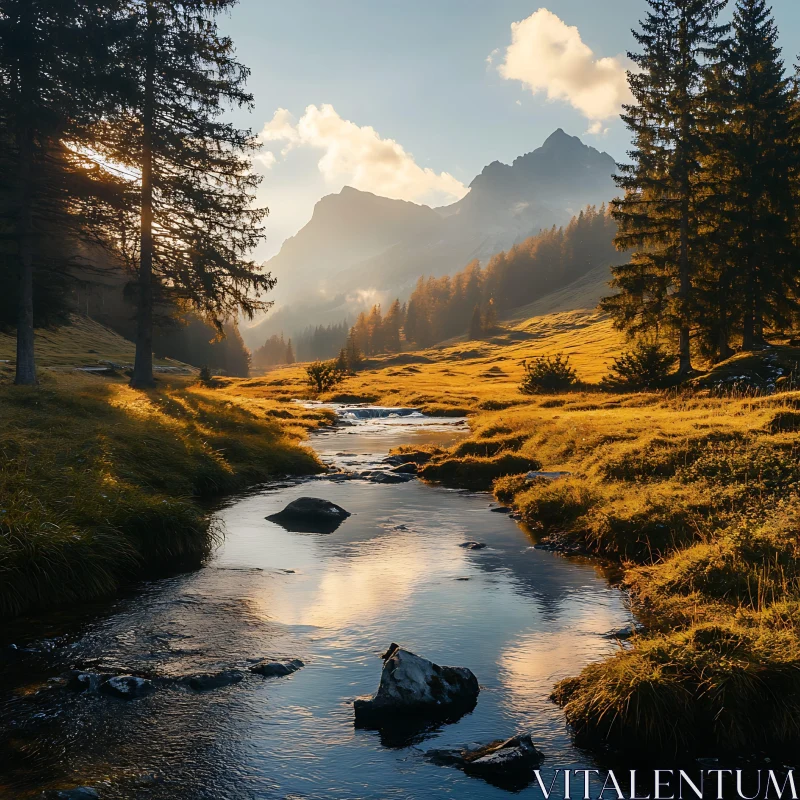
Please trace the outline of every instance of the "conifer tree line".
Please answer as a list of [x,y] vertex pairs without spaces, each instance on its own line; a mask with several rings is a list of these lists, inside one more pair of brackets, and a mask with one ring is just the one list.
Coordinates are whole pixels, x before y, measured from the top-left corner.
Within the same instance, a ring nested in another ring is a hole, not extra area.
[[466,334],[474,340],[491,333],[497,324],[498,314],[522,306],[572,282],[594,268],[612,263],[616,253],[613,243],[617,226],[605,205],[599,209],[589,206],[564,227],[546,230],[492,257],[484,268],[477,259],[453,276],[420,277],[407,302],[394,301],[384,314],[380,305],[360,314],[350,334],[359,352],[365,355],[398,352],[404,345],[426,347],[449,338]]
[[296,361],[292,339],[286,340],[282,334],[280,335],[273,335],[268,338],[262,346],[253,351],[251,359],[251,363],[253,367],[260,369],[278,365],[287,365],[292,364]]
[[2,285],[13,299],[17,337],[16,383],[36,383],[34,327],[63,313],[63,289],[74,277],[74,269],[100,269],[101,251],[127,267],[136,299],[136,355],[131,385],[143,388],[153,385],[152,349],[155,307],[168,303],[184,311],[194,310],[223,334],[226,320],[268,308],[266,294],[275,284],[248,256],[262,237],[267,210],[254,204],[259,178],[250,171],[250,158],[258,143],[253,135],[223,120],[229,107],[252,105],[244,85],[249,71],[236,60],[232,41],[219,32],[216,19],[238,0],[0,0],[0,136],[0,205]]
[[798,208],[800,201],[800,113],[796,77],[787,75],[777,42],[778,32],[767,0],[736,0],[730,26],[719,21],[727,0],[648,0],[649,12],[634,35],[640,51],[629,54],[637,69],[628,75],[635,103],[625,107],[623,118],[632,134],[631,163],[621,166],[617,181],[624,194],[612,204],[612,214],[618,225],[617,248],[633,253],[628,263],[612,269],[615,294],[602,301],[618,327],[633,335],[674,342],[679,356],[679,374],[691,374],[694,354],[720,361],[730,356],[736,346],[748,351],[764,344],[767,333],[783,331],[797,320],[800,267]]

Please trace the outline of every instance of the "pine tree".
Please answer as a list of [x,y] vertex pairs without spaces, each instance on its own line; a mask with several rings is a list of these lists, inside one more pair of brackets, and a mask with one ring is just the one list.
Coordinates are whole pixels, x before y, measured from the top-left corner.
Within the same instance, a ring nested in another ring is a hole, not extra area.
[[384,318],[382,326],[383,332],[383,349],[389,352],[397,352],[401,349],[400,336],[400,330],[402,322],[402,312],[399,299],[396,299],[391,305]]
[[286,364],[290,365],[295,363],[296,360],[293,347],[291,337],[286,346]]
[[483,317],[480,307],[477,303],[474,308],[471,320],[469,326],[468,335],[471,340],[476,340],[482,338],[484,326]]
[[135,77],[127,112],[110,121],[104,134],[105,156],[138,172],[139,237],[129,255],[138,283],[136,358],[131,385],[145,387],[153,385],[152,360],[153,305],[156,294],[166,292],[180,303],[194,307],[221,330],[223,321],[242,313],[247,317],[270,306],[263,298],[276,281],[260,271],[247,255],[262,237],[266,209],[253,207],[254,193],[261,180],[250,171],[249,155],[258,145],[252,134],[220,119],[227,106],[252,106],[252,97],[243,89],[249,71],[235,60],[232,41],[218,32],[216,16],[233,6],[237,0],[126,0],[129,46],[124,53],[130,75]]
[[729,27],[716,22],[727,0],[647,0],[650,10],[634,35],[642,52],[628,54],[638,68],[627,75],[636,104],[627,105],[622,116],[633,135],[632,164],[622,166],[616,179],[625,196],[613,204],[613,215],[620,229],[615,242],[619,250],[633,250],[630,263],[613,269],[616,294],[603,302],[618,326],[632,333],[644,329],[655,329],[665,321],[679,333],[679,375],[691,373],[690,333],[695,318],[694,287],[703,249],[700,211],[707,189],[699,164],[709,142],[703,116],[711,104],[706,94],[706,79],[720,59],[723,39]]
[[10,276],[17,310],[16,384],[36,384],[34,336],[35,299],[63,308],[63,294],[71,267],[77,263],[80,240],[105,238],[100,229],[104,223],[102,178],[76,149],[89,144],[87,129],[111,104],[111,77],[104,29],[113,15],[113,5],[101,0],[4,0],[0,11],[0,222],[2,226],[2,264]]
[[743,350],[762,345],[765,325],[781,327],[788,324],[796,308],[800,275],[794,238],[798,215],[797,198],[794,188],[798,176],[800,140],[797,122],[797,95],[793,83],[786,77],[777,42],[778,32],[766,0],[738,0],[734,14],[734,37],[727,51],[726,68],[714,76],[721,89],[715,93],[721,105],[714,143],[705,167],[715,184],[716,212],[712,249],[714,268],[710,277],[712,306],[709,314],[717,319],[717,358],[724,358],[731,354],[729,339],[734,328],[741,331]]

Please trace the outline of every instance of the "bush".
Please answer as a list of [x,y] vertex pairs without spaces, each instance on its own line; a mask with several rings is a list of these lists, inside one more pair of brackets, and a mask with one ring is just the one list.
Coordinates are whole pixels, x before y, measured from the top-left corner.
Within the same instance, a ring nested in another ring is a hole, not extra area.
[[475,491],[490,491],[496,479],[541,468],[541,463],[534,459],[511,453],[503,453],[491,458],[483,458],[470,456],[462,458],[448,458],[426,465],[419,473],[423,479],[456,488],[463,488]]
[[323,362],[319,361],[315,361],[306,368],[309,384],[313,390],[319,393],[329,391],[341,382],[345,374],[340,367],[337,360],[333,360]]
[[661,345],[639,342],[632,350],[624,352],[614,362],[610,369],[610,373],[602,381],[604,388],[632,390],[664,388],[669,385],[671,372],[675,359],[673,355],[665,351]]
[[525,374],[519,390],[524,394],[550,393],[570,390],[577,382],[577,374],[570,364],[569,356],[560,353],[552,356],[544,356],[535,358],[532,362],[523,362]]

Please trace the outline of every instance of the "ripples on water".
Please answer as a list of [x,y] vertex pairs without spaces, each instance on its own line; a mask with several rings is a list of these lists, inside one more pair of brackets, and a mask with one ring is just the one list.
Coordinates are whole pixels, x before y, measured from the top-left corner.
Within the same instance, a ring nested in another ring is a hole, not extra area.
[[[548,758],[544,768],[591,766],[590,758],[572,747],[560,710],[546,699],[554,683],[616,647],[601,635],[630,621],[619,592],[609,587],[593,567],[533,549],[531,539],[508,516],[490,512],[490,497],[424,486],[417,481],[396,486],[322,479],[257,492],[229,503],[218,512],[227,530],[226,543],[209,566],[195,573],[151,583],[112,605],[14,626],[9,639],[39,652],[6,651],[3,688],[17,687],[1,710],[0,796],[20,797],[48,786],[94,785],[104,798],[244,800],[251,798],[404,798],[413,799],[502,797],[508,793],[453,769],[431,765],[423,758],[426,749],[480,743],[528,730]],[[393,640],[438,663],[470,667],[483,687],[475,712],[393,748],[376,732],[353,729],[352,698],[376,690],[381,667],[379,655]],[[300,657],[308,666],[288,678],[266,679],[248,674],[242,683],[201,695],[172,685],[132,702],[55,690],[24,696],[19,687],[34,686],[79,662],[167,677],[238,665],[257,657]],[[452,443],[464,430],[451,421],[405,416],[377,417],[359,412],[350,416],[351,426],[313,436],[313,445],[327,461],[352,468],[372,465],[401,442]],[[264,519],[301,495],[323,496],[354,514],[331,535],[290,533]],[[465,539],[487,542],[487,549],[472,552],[458,547]]]

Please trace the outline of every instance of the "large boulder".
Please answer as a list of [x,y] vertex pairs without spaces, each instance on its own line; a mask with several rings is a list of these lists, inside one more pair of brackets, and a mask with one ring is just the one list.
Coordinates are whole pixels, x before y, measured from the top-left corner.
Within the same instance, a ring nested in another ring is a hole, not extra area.
[[378,690],[374,697],[355,699],[354,706],[356,723],[367,727],[384,725],[396,718],[416,717],[438,719],[456,718],[475,707],[480,689],[476,676],[468,668],[440,666],[393,643],[383,657],[384,663]]
[[306,532],[333,533],[347,517],[351,516],[350,512],[331,502],[323,499],[311,497],[301,497],[292,501],[281,511],[267,517],[267,520],[277,523],[287,530],[295,532]]

